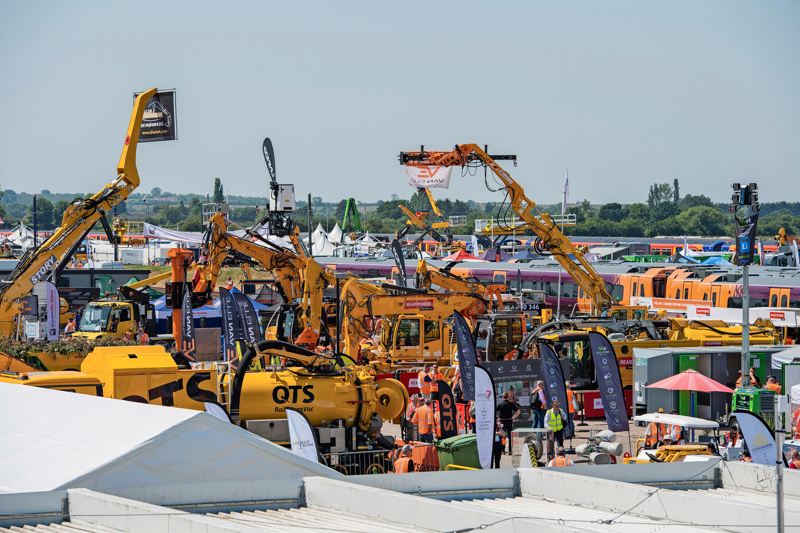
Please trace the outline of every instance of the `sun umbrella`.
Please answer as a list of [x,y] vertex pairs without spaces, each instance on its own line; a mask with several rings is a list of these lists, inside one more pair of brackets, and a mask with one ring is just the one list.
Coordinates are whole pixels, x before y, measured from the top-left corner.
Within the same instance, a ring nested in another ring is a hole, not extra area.
[[678,391],[715,392],[733,393],[733,390],[707,377],[692,369],[689,369],[679,374],[647,386],[645,388],[654,388]]

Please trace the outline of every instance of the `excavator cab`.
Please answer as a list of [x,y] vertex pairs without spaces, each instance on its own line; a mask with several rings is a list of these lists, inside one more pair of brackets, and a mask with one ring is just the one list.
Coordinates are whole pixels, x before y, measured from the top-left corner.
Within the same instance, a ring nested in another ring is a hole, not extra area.
[[450,334],[452,327],[447,321],[430,319],[420,314],[414,315],[408,314],[394,317],[390,320],[384,320],[382,324],[381,338],[382,344],[388,348],[393,355],[393,360],[398,362],[407,361],[442,360],[450,357]]
[[519,312],[507,313],[501,313],[478,316],[474,333],[476,350],[478,355],[485,361],[500,361],[516,347],[521,344],[527,332],[527,321],[525,316]]

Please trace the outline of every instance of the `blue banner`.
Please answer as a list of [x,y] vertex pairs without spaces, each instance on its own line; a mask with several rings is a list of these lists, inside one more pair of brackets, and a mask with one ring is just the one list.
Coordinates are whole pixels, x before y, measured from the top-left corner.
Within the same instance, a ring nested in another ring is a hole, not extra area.
[[477,356],[473,340],[469,326],[464,317],[457,312],[454,312],[452,317],[458,350],[459,369],[462,393],[462,399],[472,401],[475,399],[475,367],[477,364]]
[[[544,392],[548,409],[552,408],[552,404],[553,400],[557,400],[565,413],[569,413],[569,406],[567,402],[566,385],[566,381],[562,371],[561,364],[556,354],[551,347],[546,344],[539,343],[539,352],[541,356],[544,386]],[[573,435],[568,424],[563,429],[565,438],[569,438]]]
[[236,367],[237,356],[236,341],[242,339],[239,322],[237,307],[231,294],[227,289],[219,288],[220,300],[220,306],[222,314],[222,318],[224,341],[224,350],[225,360],[231,362]]
[[605,415],[609,429],[614,432],[629,431],[629,423],[618,362],[613,347],[605,336],[596,332],[589,332],[589,339],[596,372],[598,387],[600,391]]

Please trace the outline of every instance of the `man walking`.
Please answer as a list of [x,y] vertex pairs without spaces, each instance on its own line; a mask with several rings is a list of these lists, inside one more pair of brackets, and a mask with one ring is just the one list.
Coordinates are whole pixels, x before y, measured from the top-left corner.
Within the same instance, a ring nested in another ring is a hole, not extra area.
[[503,401],[498,408],[499,419],[507,436],[508,446],[508,454],[512,455],[511,442],[511,434],[513,427],[513,420],[519,416],[520,412],[518,407],[513,403],[509,401],[509,395],[507,391],[502,394]]
[[430,368],[430,364],[425,364],[423,370],[418,373],[418,386],[421,392],[421,397],[424,399],[430,399],[431,395],[431,387]]
[[431,444],[433,443],[434,420],[432,408],[430,407],[431,403],[430,397],[424,400],[424,405],[418,407],[413,416],[412,420],[416,426],[419,437],[419,442]]
[[[545,416],[544,425],[553,435],[552,440],[560,446],[563,446],[563,431],[567,424],[567,415],[560,407],[558,399],[554,399],[552,402],[552,408],[548,410]],[[552,458],[552,452],[548,454]],[[549,434],[547,439],[550,439]],[[550,448],[552,451],[552,446]]]

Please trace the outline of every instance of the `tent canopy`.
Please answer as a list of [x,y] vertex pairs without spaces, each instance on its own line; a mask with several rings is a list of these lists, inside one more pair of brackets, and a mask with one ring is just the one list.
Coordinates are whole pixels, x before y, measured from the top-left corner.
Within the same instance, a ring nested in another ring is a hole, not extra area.
[[667,258],[669,259],[665,262],[672,263],[681,263],[686,264],[688,263],[699,264],[699,260],[689,257],[685,256],[679,252]]
[[530,252],[530,250],[526,249],[521,251],[514,255],[511,259],[519,260],[524,259],[536,259],[538,256]]
[[732,266],[732,263],[731,263],[722,257],[709,257],[701,263],[704,265],[715,265]]
[[0,402],[4,407],[0,419],[0,493],[45,491],[79,487],[99,490],[122,489],[130,487],[202,483],[206,481],[253,482],[266,483],[277,480],[299,479],[305,476],[339,476],[335,472],[205,412],[145,404],[19,385],[0,383]]
[[342,243],[344,235],[342,230],[340,226],[337,222],[332,230],[328,233],[328,237],[330,241],[336,244]]
[[328,239],[327,235],[323,234],[322,235],[313,237],[313,254],[315,257],[322,256],[333,256],[336,246]]
[[460,250],[450,255],[441,259],[444,261],[455,261],[476,260],[480,260],[479,258],[472,255],[463,250]]
[[498,262],[507,260],[511,257],[508,253],[501,249],[492,248],[486,251],[478,257],[486,261]]

